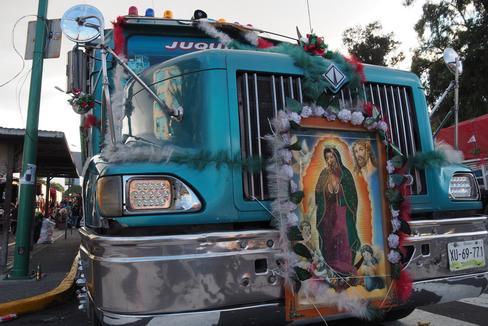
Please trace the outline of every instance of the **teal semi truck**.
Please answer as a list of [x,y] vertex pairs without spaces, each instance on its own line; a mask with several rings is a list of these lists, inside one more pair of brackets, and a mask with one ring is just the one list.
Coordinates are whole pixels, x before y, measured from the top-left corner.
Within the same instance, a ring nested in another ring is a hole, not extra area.
[[[192,20],[138,16],[132,7],[130,14],[118,18],[113,30],[98,31],[92,39],[76,46],[69,54],[68,92],[93,96],[87,103],[92,124],[81,128],[84,159],[83,186],[84,227],[80,229],[82,241],[80,250],[86,282],[89,314],[94,324],[114,325],[177,324],[213,325],[288,324],[324,318],[344,318],[355,314],[346,308],[312,315],[291,313],[287,303],[290,289],[284,270],[290,258],[284,252],[279,228],[273,223],[273,195],[267,170],[258,165],[273,155],[264,139],[275,132],[272,121],[290,103],[305,103],[305,71],[289,54],[228,48],[221,35],[252,45],[245,33],[259,31],[236,24],[210,21],[198,10]],[[410,274],[412,291],[408,299],[379,307],[385,314],[377,318],[392,319],[404,317],[416,307],[478,296],[488,287],[488,271],[484,249],[488,244],[487,217],[482,214],[478,187],[470,170],[462,165],[445,164],[409,171],[408,193],[411,209],[408,236],[403,244],[400,266]],[[407,156],[433,151],[434,146],[424,93],[418,77],[411,73],[367,64],[364,68],[365,83],[357,90],[347,83],[338,86],[328,103],[339,106],[354,102],[358,96],[374,105],[390,126],[388,138],[398,151]],[[98,16],[74,10],[80,16],[72,29],[92,28],[90,19]],[[260,39],[270,47],[286,42],[278,36]],[[203,18],[212,29],[198,27]],[[329,75],[338,82],[339,72]],[[320,135],[327,135],[328,129],[320,129]],[[257,162],[257,168],[250,169],[251,162]],[[467,265],[475,257],[478,264]],[[367,248],[360,252],[366,258]]]

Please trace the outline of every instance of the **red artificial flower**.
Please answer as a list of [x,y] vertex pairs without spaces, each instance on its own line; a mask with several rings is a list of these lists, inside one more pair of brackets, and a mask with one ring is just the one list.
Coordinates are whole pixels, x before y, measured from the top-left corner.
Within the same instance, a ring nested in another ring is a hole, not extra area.
[[92,108],[93,108],[95,103],[93,102],[95,101],[90,101],[89,103],[89,107]]
[[363,104],[363,109],[365,114],[369,117],[371,117],[373,113],[373,109],[374,105],[370,102],[368,101]]
[[86,108],[87,107],[87,103],[83,101],[83,103],[82,101],[80,105],[82,108]]
[[73,94],[75,95],[79,95],[81,92],[81,90],[77,88],[74,88],[72,91]]

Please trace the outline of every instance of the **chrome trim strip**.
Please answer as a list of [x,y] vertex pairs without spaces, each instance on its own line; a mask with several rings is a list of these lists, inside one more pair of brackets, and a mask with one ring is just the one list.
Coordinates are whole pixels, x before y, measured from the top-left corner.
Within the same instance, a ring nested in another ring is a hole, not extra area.
[[155,256],[133,257],[100,257],[93,254],[87,252],[85,248],[83,250],[91,260],[102,262],[115,263],[132,263],[151,262],[174,261],[189,259],[195,260],[200,259],[205,259],[219,257],[248,256],[251,252],[253,255],[262,254],[269,254],[270,249],[255,250],[241,251],[237,251],[217,253],[193,254],[182,255],[168,256]]
[[383,89],[385,97],[386,105],[386,110],[388,114],[389,131],[391,139],[393,140],[394,139],[393,135],[394,136],[393,132],[391,116],[391,112],[389,107],[388,94],[387,90],[386,85],[383,85]]
[[273,75],[271,76],[272,96],[272,100],[275,117],[278,115],[278,111],[277,100],[276,92],[275,75]]
[[[262,156],[261,138],[260,119],[259,101],[258,90],[258,78],[256,73],[253,74],[254,80],[255,99],[256,113],[256,123],[257,135],[258,151],[258,155],[261,160]],[[260,199],[264,201],[264,179],[262,170],[261,169],[259,173],[260,183]]]
[[408,125],[409,127],[411,144],[413,152],[413,154],[415,154],[417,149],[416,139],[414,136],[414,132],[412,126],[412,119],[410,109],[411,111],[410,105],[408,99],[408,95],[406,89],[406,87],[403,87],[403,91],[406,104],[407,118]]
[[[378,85],[377,83],[376,88],[376,92],[378,96],[379,100],[379,104],[381,116],[384,121],[384,109],[382,101],[383,103],[381,96],[379,83]],[[388,130],[389,133],[392,133],[390,132],[392,131]]]
[[301,77],[298,77],[298,85],[299,97],[300,103],[303,103],[303,97],[301,83]]
[[284,109],[286,107],[285,92],[284,80],[283,76],[280,76],[281,93],[283,108]]
[[340,92],[342,101],[342,105],[341,109],[346,107],[345,100],[344,89],[341,89]]
[[400,87],[396,86],[397,96],[398,94],[399,105],[400,115],[403,129],[403,135],[405,142],[405,150],[408,156],[409,154],[410,156],[410,150],[408,144],[408,140],[406,131],[405,120],[405,116],[403,108],[402,99],[400,92]]
[[393,86],[390,86],[390,92],[392,97],[393,109],[393,115],[394,119],[396,128],[395,127],[397,139],[397,145],[400,149],[403,154],[404,152],[404,150],[401,145],[399,130],[398,125],[399,127],[398,119],[397,115],[396,108],[395,98],[393,90]]
[[371,99],[372,103],[376,105],[375,98],[374,100],[374,95],[373,91],[372,84],[369,84],[369,90],[371,95]]
[[273,238],[279,236],[279,230],[258,230],[242,231],[218,232],[194,234],[176,235],[148,236],[123,237],[121,236],[110,236],[100,235],[85,227],[78,229],[82,236],[87,237],[90,241],[101,242],[105,242],[111,245],[135,245],[140,244],[145,245],[149,245],[155,242],[164,242],[168,244],[175,243],[179,243],[183,241],[190,242],[210,242],[218,240],[225,241],[235,240],[244,238],[248,239],[259,238]]
[[[247,114],[247,118],[248,124],[247,122],[248,131],[247,129],[248,139],[249,153],[253,154],[252,143],[252,133],[251,126],[250,105],[250,97],[249,90],[248,73],[244,74],[245,81],[246,103]],[[255,198],[255,191],[254,178],[252,173],[246,173],[250,176],[250,180],[251,188],[251,196]]]
[[445,234],[427,235],[423,235],[411,236],[406,238],[406,242],[409,243],[421,242],[431,240],[441,239],[445,239],[459,237],[464,237],[483,236],[488,235],[488,231],[478,231],[476,232],[465,232],[459,233]]
[[291,76],[288,77],[289,83],[290,93],[290,97],[294,99],[295,98],[294,93],[293,84],[293,80]]
[[424,220],[410,221],[409,224],[411,226],[428,226],[450,224],[464,224],[474,222],[487,222],[488,220],[488,216],[479,216],[460,218],[445,219],[431,220]]

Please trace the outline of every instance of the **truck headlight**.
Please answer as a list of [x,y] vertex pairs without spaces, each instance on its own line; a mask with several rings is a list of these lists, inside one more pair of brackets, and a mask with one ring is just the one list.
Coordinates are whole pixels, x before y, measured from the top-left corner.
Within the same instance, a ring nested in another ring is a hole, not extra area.
[[97,180],[96,193],[97,205],[100,212],[102,216],[111,217],[122,216],[122,178],[119,176],[105,176],[107,177],[102,177]]
[[165,213],[187,211],[195,211],[200,209],[202,205],[198,198],[192,190],[180,180],[170,176],[135,176],[133,177],[124,177],[126,193],[126,207],[125,214],[155,213]]
[[468,173],[455,173],[452,177],[449,184],[449,195],[450,199],[457,200],[478,200],[479,196],[479,190],[477,185],[476,180],[472,174]]

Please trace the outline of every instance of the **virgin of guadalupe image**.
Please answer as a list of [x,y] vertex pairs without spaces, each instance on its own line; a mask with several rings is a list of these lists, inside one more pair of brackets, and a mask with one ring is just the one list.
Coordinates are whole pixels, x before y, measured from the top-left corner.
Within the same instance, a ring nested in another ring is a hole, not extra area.
[[315,189],[315,200],[317,209],[316,213],[317,229],[319,237],[319,247],[323,257],[328,266],[337,274],[342,277],[357,275],[357,270],[354,265],[357,253],[361,246],[356,226],[357,217],[358,197],[353,177],[351,173],[342,162],[339,151],[334,147],[325,146],[323,154],[325,165],[319,176]]

